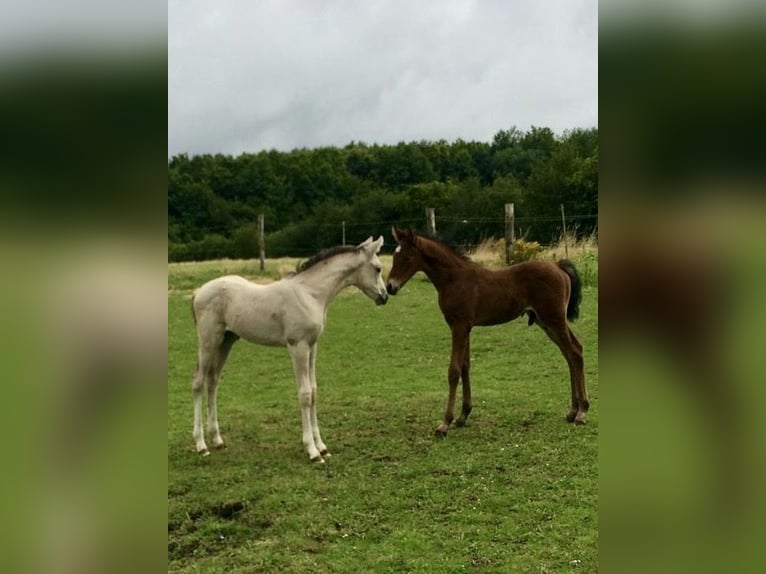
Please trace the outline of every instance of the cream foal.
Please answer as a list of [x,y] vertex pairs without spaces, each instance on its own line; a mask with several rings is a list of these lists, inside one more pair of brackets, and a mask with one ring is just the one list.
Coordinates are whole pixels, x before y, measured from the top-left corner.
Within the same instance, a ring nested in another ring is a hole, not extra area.
[[216,395],[217,385],[222,369],[233,344],[240,338],[258,344],[272,346],[286,346],[293,362],[301,409],[303,443],[310,460],[321,463],[329,453],[320,435],[316,412],[316,398],[317,386],[315,372],[318,339],[324,328],[328,307],[339,291],[354,285],[379,305],[385,304],[388,297],[381,273],[381,264],[377,255],[383,243],[383,236],[374,241],[371,237],[356,247],[339,247],[321,252],[301,265],[295,275],[267,285],[256,284],[238,276],[226,276],[212,280],[195,291],[192,303],[199,341],[198,362],[193,381],[194,415],[193,435],[198,453],[209,455],[202,427],[202,390],[207,387],[208,430],[215,448],[224,446],[217,420]]

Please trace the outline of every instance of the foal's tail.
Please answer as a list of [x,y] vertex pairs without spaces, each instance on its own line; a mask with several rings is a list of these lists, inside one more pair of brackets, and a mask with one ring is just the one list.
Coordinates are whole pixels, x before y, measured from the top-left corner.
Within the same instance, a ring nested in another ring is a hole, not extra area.
[[582,297],[582,289],[581,280],[577,271],[573,263],[567,259],[562,259],[557,264],[569,277],[571,285],[570,297],[567,306],[567,319],[573,321],[577,319],[579,315],[579,307]]
[[197,293],[194,293],[191,298],[191,312],[193,320],[195,325],[197,324],[196,312],[195,311],[194,305],[196,294]]

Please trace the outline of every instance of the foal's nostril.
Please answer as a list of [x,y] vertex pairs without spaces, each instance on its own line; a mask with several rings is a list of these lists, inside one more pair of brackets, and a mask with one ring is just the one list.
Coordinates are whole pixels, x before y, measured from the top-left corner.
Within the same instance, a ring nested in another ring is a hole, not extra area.
[[386,285],[386,289],[388,293],[388,294],[393,295],[397,294],[398,288],[391,283],[390,282]]

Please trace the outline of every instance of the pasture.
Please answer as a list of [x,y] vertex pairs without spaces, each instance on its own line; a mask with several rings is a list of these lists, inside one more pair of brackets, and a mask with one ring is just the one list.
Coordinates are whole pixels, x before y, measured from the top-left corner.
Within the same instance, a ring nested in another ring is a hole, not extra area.
[[[190,312],[191,289],[215,276],[233,271],[257,280],[257,262],[218,264],[173,264],[169,269],[168,430],[168,572],[595,572],[598,568],[598,428],[599,420],[597,290],[585,277],[580,319],[572,327],[584,346],[586,382],[592,405],[586,427],[576,427],[564,421],[570,397],[567,363],[539,327],[528,327],[524,317],[506,325],[474,329],[471,350],[474,408],[465,428],[452,428],[445,440],[433,437],[446,403],[450,336],[437,305],[435,288],[419,273],[385,306],[378,307],[355,288],[343,292],[330,307],[326,329],[319,342],[317,369],[319,423],[332,456],[325,465],[309,464],[301,443],[300,410],[288,351],[237,342],[224,369],[218,395],[219,422],[227,447],[202,458],[193,450],[191,380],[196,360],[196,336]],[[278,262],[268,262],[267,278],[274,278]]]

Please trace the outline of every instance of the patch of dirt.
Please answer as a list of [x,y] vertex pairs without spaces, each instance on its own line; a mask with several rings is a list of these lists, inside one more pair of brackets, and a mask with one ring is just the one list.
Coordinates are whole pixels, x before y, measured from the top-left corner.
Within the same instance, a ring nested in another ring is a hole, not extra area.
[[230,501],[224,502],[218,504],[211,509],[213,514],[222,518],[231,518],[242,511],[245,507],[244,503],[240,501]]

